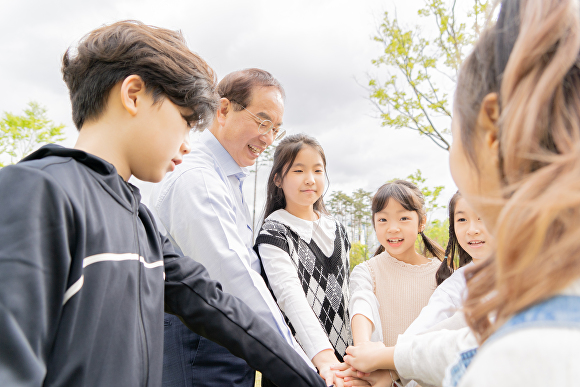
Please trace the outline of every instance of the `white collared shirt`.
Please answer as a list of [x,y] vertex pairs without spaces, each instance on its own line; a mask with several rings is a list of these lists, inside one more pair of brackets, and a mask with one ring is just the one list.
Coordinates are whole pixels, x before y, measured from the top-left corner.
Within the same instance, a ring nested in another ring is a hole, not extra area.
[[246,203],[242,194],[243,181],[248,174],[247,170],[240,167],[209,130],[205,130],[193,144],[191,152],[184,156],[183,162],[171,173],[167,174],[163,181],[155,186],[151,195],[150,204],[161,232],[167,235],[177,250],[203,264],[208,271],[211,278],[220,282],[224,291],[241,299],[283,337],[308,362],[304,353],[294,339],[261,275],[259,259],[253,249],[251,221]]

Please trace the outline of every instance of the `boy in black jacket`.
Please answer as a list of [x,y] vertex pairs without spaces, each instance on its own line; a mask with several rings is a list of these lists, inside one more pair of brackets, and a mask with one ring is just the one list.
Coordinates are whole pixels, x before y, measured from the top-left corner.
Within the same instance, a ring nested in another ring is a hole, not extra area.
[[0,386],[161,386],[163,346],[163,310],[178,315],[189,328],[227,348],[280,386],[325,386],[323,382],[282,338],[238,299],[222,292],[219,283],[210,280],[203,266],[174,252],[168,240],[160,235],[148,209],[140,203],[139,190],[127,182],[132,174],[141,180],[157,182],[177,165],[189,150],[188,136],[191,128],[202,129],[211,121],[217,107],[216,80],[212,70],[203,60],[188,49],[179,33],[134,22],[120,22],[96,30],[85,36],[74,53],[70,50],[64,54],[62,72],[70,92],[74,123],[80,132],[74,150],[52,145],[43,147],[16,165],[0,170]]

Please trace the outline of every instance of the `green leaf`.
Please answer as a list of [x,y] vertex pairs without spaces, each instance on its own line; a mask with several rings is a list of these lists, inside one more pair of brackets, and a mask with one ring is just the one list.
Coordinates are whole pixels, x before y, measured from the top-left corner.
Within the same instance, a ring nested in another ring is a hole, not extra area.
[[[0,121],[0,158],[9,160],[8,164],[12,164],[18,161],[42,145],[65,140],[64,129],[64,125],[57,125],[47,118],[45,108],[35,102],[29,102],[28,106],[23,115],[17,115],[7,112],[3,112],[3,117]],[[0,167],[7,165],[5,162],[1,162]]]

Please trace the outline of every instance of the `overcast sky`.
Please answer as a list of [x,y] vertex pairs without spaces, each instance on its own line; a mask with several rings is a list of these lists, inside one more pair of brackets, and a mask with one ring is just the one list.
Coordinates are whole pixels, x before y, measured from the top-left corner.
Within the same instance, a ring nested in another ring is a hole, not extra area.
[[[135,19],[149,24],[183,31],[191,49],[201,55],[216,71],[219,78],[232,71],[250,67],[265,68],[281,81],[286,91],[284,125],[288,133],[306,132],[320,141],[326,153],[331,184],[328,192],[342,190],[348,193],[359,188],[374,192],[382,183],[395,177],[404,177],[420,168],[429,186],[444,185],[441,204],[446,203],[456,189],[449,172],[448,153],[434,146],[431,141],[408,130],[383,128],[364,88],[370,74],[384,74],[384,70],[376,69],[370,62],[381,54],[381,46],[371,39],[384,11],[397,12],[400,21],[410,27],[424,21],[415,15],[422,0],[376,0],[346,1],[342,0],[244,1],[104,0],[98,1],[68,0],[60,1],[0,0],[0,110],[21,114],[29,101],[37,101],[48,109],[48,118],[67,126],[67,139],[62,145],[73,146],[76,138],[67,91],[60,72],[60,61],[64,51],[92,29],[118,20]],[[249,199],[253,192],[253,177],[249,177],[244,187]],[[267,172],[263,170],[258,180],[261,197]],[[146,197],[149,186],[141,184]],[[263,201],[256,206],[261,210]]]

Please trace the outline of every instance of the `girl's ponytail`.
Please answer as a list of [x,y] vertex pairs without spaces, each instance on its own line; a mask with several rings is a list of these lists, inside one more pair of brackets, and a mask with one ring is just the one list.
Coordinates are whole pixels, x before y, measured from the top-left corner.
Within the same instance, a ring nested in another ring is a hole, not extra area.
[[378,249],[375,252],[373,256],[379,255],[380,254],[385,251],[385,250],[384,246],[380,245],[379,245]]
[[441,261],[443,260],[444,256],[444,251],[440,245],[436,242],[427,236],[426,236],[422,230],[420,233],[424,247],[422,254],[427,256],[427,252],[433,257],[435,257]]
[[[457,241],[454,229],[454,220],[450,215],[449,229],[449,237],[447,246],[445,252],[445,257],[438,270],[436,274],[436,282],[438,286],[444,281],[452,275],[455,270],[454,264],[455,250],[455,246]],[[451,208],[450,209],[450,214],[452,213]],[[458,195],[458,192],[453,196]],[[453,203],[453,197],[452,200]]]

